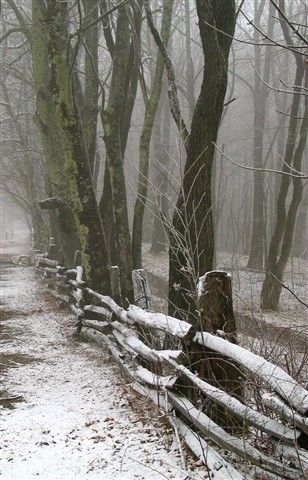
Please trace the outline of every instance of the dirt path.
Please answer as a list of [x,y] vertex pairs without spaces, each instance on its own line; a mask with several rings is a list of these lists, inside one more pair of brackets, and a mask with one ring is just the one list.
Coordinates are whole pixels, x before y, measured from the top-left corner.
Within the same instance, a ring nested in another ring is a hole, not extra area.
[[1,290],[0,411],[0,477],[4,480],[25,480],[39,478],[46,480],[73,479],[127,480],[148,479],[160,480],[164,478],[177,480],[207,478],[205,471],[199,467],[192,472],[193,464],[189,464],[190,474],[183,471],[179,452],[171,434],[164,422],[158,419],[158,412],[151,408],[147,402],[134,394],[108,355],[95,345],[81,341],[74,337],[75,319],[66,312],[59,310],[53,300],[43,292],[43,288],[36,278],[34,269],[17,267],[1,262]]

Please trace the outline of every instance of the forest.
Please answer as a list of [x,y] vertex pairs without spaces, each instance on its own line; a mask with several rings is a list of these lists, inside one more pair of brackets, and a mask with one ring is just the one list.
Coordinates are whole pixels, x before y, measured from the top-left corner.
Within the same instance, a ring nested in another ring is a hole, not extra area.
[[[221,386],[227,376],[236,386],[242,374],[243,357],[236,350],[223,375],[196,368],[201,348],[206,348],[214,372],[226,351],[205,335],[220,335],[279,366],[307,389],[308,329],[308,242],[307,142],[308,122],[308,7],[306,0],[69,0],[1,0],[0,5],[0,105],[1,201],[0,236],[1,248],[12,246],[21,228],[31,240],[31,250],[46,278],[64,275],[74,289],[79,329],[92,326],[83,321],[88,304],[89,319],[110,315],[96,308],[101,301],[113,316],[130,328],[136,318],[135,333],[169,367],[180,371],[174,357],[160,357],[157,348],[185,350],[179,330],[181,324],[190,340],[200,344],[190,359],[194,368],[189,372],[183,365],[182,374],[198,388],[206,388],[191,377],[191,371],[211,383],[212,374]],[[235,475],[229,478],[305,478],[276,466],[268,466],[269,476],[243,477]],[[150,338],[143,329],[153,322],[167,337]],[[295,425],[307,434],[306,409]],[[178,396],[170,392],[170,403],[183,414]],[[149,352],[138,344],[141,357],[155,363]],[[137,308],[158,313],[157,321],[140,313]],[[223,390],[243,399],[236,389],[227,385]],[[163,370],[156,366],[152,369],[158,382]],[[146,292],[135,297],[138,280]],[[129,335],[118,325],[112,326],[120,335]],[[106,336],[107,348],[113,356],[114,350]],[[119,354],[123,369],[131,370]],[[291,399],[287,406],[298,409]],[[261,402],[252,386],[257,404]],[[308,448],[299,442],[298,448]]]
[[304,0],[287,5],[269,1],[240,2],[177,2],[108,2],[87,0],[82,2],[3,1],[1,23],[1,136],[2,164],[1,187],[2,198],[18,206],[24,213],[33,232],[35,247],[43,249],[50,235],[54,237],[66,265],[72,265],[74,250],[80,250],[90,284],[106,294],[110,291],[109,265],[118,264],[121,271],[121,287],[125,298],[132,299],[131,270],[142,267],[142,244],[150,243],[152,252],[169,251],[169,311],[184,318],[196,309],[194,295],[198,278],[217,264],[220,252],[247,257],[246,268],[265,272],[260,301],[263,309],[277,310],[287,264],[291,257],[307,259],[307,194],[304,190],[307,123],[307,42],[304,29],[307,10]]

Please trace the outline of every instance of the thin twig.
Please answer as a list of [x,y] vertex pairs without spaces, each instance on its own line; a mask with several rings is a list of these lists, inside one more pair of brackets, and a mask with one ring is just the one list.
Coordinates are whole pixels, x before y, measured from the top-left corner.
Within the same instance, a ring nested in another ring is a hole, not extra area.
[[275,280],[276,281],[284,288],[290,292],[301,304],[307,308],[308,308],[308,304],[301,300],[291,288],[286,285],[281,281],[272,273],[271,274],[271,275]]

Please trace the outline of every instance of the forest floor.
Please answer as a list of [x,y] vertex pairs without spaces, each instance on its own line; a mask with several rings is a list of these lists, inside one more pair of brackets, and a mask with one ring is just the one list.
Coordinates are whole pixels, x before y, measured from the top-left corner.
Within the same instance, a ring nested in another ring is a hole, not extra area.
[[76,319],[64,310],[60,310],[36,278],[34,267],[18,267],[9,263],[12,254],[26,253],[27,247],[25,243],[13,243],[4,242],[1,247],[1,283],[0,400],[0,477],[4,480],[25,480],[39,478],[46,480],[72,479],[129,480],[160,479],[179,480],[208,478],[205,469],[188,455],[185,472],[182,465],[180,454],[173,434],[158,411],[134,392],[108,354],[96,345],[81,340],[74,335]]
[[[308,368],[308,308],[300,303],[288,290],[282,289],[279,312],[262,312],[260,308],[260,297],[264,273],[246,269],[247,257],[225,253],[219,253],[217,263],[217,269],[229,271],[232,275],[233,300],[235,315],[237,324],[239,341],[241,345],[260,354],[269,360],[279,364],[288,370],[291,375],[300,380],[307,382]],[[154,310],[167,313],[168,275],[168,252],[162,252],[154,255],[150,250],[150,244],[143,244],[143,256],[144,268],[148,271],[150,288],[153,298]],[[295,259],[289,262],[285,276],[285,284],[291,288],[299,298],[306,302],[308,297],[308,263],[302,259]]]

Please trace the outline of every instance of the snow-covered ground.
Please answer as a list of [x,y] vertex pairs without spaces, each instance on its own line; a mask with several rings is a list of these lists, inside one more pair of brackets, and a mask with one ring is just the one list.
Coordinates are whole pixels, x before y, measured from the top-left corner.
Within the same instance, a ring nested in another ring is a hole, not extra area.
[[[293,295],[285,289],[282,290],[279,312],[262,312],[260,308],[260,296],[264,273],[246,270],[247,257],[222,253],[218,257],[218,269],[226,270],[232,274],[233,300],[239,335],[238,339],[241,345],[286,368],[291,375],[306,384],[308,372],[308,308],[299,303]],[[153,298],[155,311],[167,312],[168,278],[168,252],[153,254],[150,250],[150,244],[143,244],[143,256],[144,268],[148,271],[150,288]],[[303,301],[307,303],[308,293],[308,263],[301,259],[294,259],[288,263],[284,281]]]
[[[264,272],[260,272],[250,271],[245,268],[247,263],[247,257],[238,255],[233,255],[225,253],[220,253],[217,262],[218,264],[217,269],[226,270],[232,274],[234,308],[239,314],[253,317],[257,319],[283,327],[291,328],[308,335],[308,309],[299,303],[293,295],[285,289],[282,289],[279,312],[262,312],[260,308],[260,297],[262,285],[264,278]],[[303,301],[307,303],[308,291],[308,263],[302,259],[293,259],[287,266],[287,270],[285,276],[285,284],[293,290]],[[143,259],[146,270],[157,277],[162,278],[161,289],[161,297],[166,299],[166,283],[168,280],[168,253],[164,252],[157,254],[153,254],[150,250],[150,244],[143,244]],[[156,280],[156,297],[159,296],[158,282]]]
[[[167,479],[182,480],[207,478],[206,470],[188,455],[186,471],[182,463],[180,453],[172,432],[158,411],[147,401],[134,392],[110,357],[99,346],[82,341],[74,336],[76,319],[65,311],[59,309],[56,304],[43,290],[43,286],[37,281],[33,267],[24,268],[1,264],[1,295],[0,412],[0,477],[4,480],[25,480],[39,478],[43,480],[77,479],[122,480]],[[3,259],[9,250],[2,249]]]

